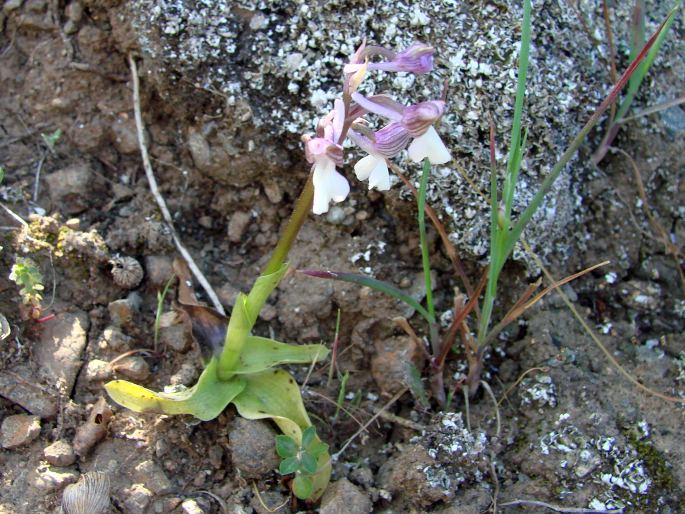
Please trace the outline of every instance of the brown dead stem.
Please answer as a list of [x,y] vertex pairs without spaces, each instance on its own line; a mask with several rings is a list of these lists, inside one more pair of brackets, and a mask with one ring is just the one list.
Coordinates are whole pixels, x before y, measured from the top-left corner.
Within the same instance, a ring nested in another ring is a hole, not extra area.
[[[450,241],[445,228],[432,207],[426,203],[425,206],[425,211],[436,229],[443,243],[446,252],[451,262],[455,272],[462,282],[469,296],[473,296],[473,287],[466,273],[462,262],[452,242]],[[409,181],[398,166],[390,161],[387,161],[390,168],[400,179],[416,198],[418,198],[418,192],[411,182]],[[479,317],[480,313],[478,307],[476,311]]]
[[[557,292],[584,330],[615,368],[630,382],[638,388],[651,395],[666,401],[676,403],[685,403],[685,399],[675,397],[658,392],[642,384],[623,367],[600,340],[566,295],[561,289],[556,289]],[[538,256],[533,251],[523,238],[521,241],[528,254],[532,256],[536,263],[551,282],[555,282],[554,278],[544,265]]]
[[679,261],[685,256],[679,247],[671,242],[668,234],[656,218],[649,203],[641,174],[636,162],[628,153],[621,149],[616,147],[610,147],[610,150],[617,152],[624,156],[629,162],[634,175],[638,191],[642,204],[645,215],[653,229],[664,246],[665,252],[673,257],[674,262],[681,284],[681,289],[685,295],[685,275]]

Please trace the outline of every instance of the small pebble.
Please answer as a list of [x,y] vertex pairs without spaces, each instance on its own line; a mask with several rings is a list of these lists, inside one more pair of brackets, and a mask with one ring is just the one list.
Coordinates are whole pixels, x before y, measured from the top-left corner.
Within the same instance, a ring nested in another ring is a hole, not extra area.
[[115,372],[119,373],[136,382],[142,382],[148,379],[150,375],[150,369],[148,364],[143,358],[137,355],[127,357],[115,363],[112,367]]
[[71,469],[55,468],[43,465],[36,470],[36,474],[32,481],[33,486],[45,493],[49,493],[60,490],[68,485],[76,482],[79,477],[79,473],[75,470]]
[[66,441],[62,440],[58,440],[44,449],[43,454],[48,463],[55,466],[64,467],[69,466],[75,462],[76,457],[72,445]]
[[257,479],[277,468],[279,463],[279,459],[275,451],[275,433],[267,424],[259,420],[249,420],[239,417],[234,420],[229,436],[231,447],[231,457],[234,467],[240,470],[243,477]]
[[153,255],[151,256],[146,256],[144,261],[145,265],[145,269],[148,281],[153,287],[161,289],[165,287],[167,282],[173,276],[173,266],[171,257],[163,256]]
[[159,333],[159,340],[162,346],[169,348],[176,352],[183,353],[187,352],[191,348],[192,340],[191,334],[190,334],[183,323],[160,328]]
[[181,508],[184,514],[204,514],[208,512],[201,507],[195,499],[184,500],[181,506]]
[[136,310],[134,303],[128,298],[116,300],[108,304],[108,308],[111,320],[114,325],[118,327],[126,326],[131,324]]
[[370,498],[363,492],[345,478],[342,478],[329,485],[322,498],[320,510],[320,514],[344,514],[348,513],[363,514],[372,512],[372,504]]
[[124,511],[128,514],[145,514],[146,511],[152,499],[153,493],[142,484],[133,484],[130,488],[124,489],[123,493],[125,498],[123,503],[125,508]]
[[345,212],[342,207],[336,206],[331,206],[326,216],[327,221],[332,224],[337,225],[342,224],[346,218]]
[[152,460],[146,460],[138,464],[134,469],[134,474],[137,481],[144,483],[147,488],[155,494],[161,494],[170,491],[172,487],[171,483],[162,469]]
[[197,378],[199,374],[197,369],[195,365],[189,362],[184,362],[179,370],[174,374],[170,378],[170,385],[179,385],[190,386],[194,383]]
[[131,338],[123,333],[122,333],[120,329],[114,326],[109,326],[104,329],[97,346],[102,350],[111,350],[117,352],[122,352],[122,353],[131,349]]
[[38,416],[23,414],[19,414],[6,417],[3,421],[0,430],[0,445],[5,449],[14,449],[29,444],[39,436],[41,428],[40,419]]
[[236,211],[230,218],[228,226],[228,240],[234,243],[238,243],[242,241],[252,219],[250,213],[242,211]]
[[95,359],[88,362],[85,369],[85,379],[89,382],[99,382],[110,379],[113,373],[111,368],[109,362],[97,359]]

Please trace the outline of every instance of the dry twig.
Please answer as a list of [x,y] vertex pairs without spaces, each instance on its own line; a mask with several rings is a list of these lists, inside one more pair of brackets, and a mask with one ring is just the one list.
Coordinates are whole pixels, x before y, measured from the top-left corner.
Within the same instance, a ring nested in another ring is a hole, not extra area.
[[135,120],[139,145],[144,168],[151,192],[170,231],[176,247],[187,263],[191,271],[207,294],[215,310],[225,316],[225,312],[218,297],[210,284],[195,262],[192,256],[182,243],[175,229],[171,215],[165,202],[158,188],[145,143],[144,134],[144,128],[141,111],[140,102],[139,81],[136,64],[133,55],[129,53],[128,57],[133,83],[133,97]]

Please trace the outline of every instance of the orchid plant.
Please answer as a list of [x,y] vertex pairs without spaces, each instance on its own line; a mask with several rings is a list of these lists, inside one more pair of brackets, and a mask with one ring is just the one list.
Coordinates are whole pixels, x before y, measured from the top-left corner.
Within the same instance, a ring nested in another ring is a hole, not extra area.
[[[369,187],[384,191],[390,188],[387,159],[397,156],[407,147],[410,159],[440,164],[450,161],[450,154],[432,125],[441,118],[445,108],[444,101],[434,100],[406,106],[385,95],[364,96],[357,91],[369,70],[423,74],[432,70],[434,48],[422,43],[416,43],[399,53],[363,43],[345,66],[342,97],[334,101],[333,110],[320,120],[314,136],[303,136],[306,158],[312,165],[312,172],[295,206],[294,211],[266,267],[248,294],[239,294],[229,320],[211,309],[198,304],[189,288],[189,278],[179,269],[179,303],[191,318],[194,333],[205,353],[206,366],[197,383],[190,388],[178,387],[156,392],[124,380],[114,380],[104,386],[115,402],[134,411],[170,414],[190,414],[201,420],[212,420],[232,402],[241,416],[250,419],[272,419],[286,437],[279,439],[279,454],[287,459],[281,467],[283,473],[296,472],[293,491],[301,500],[316,501],[323,493],[331,475],[331,460],[327,446],[320,441],[305,409],[299,388],[289,373],[276,367],[282,364],[318,362],[326,358],[329,351],[321,344],[294,345],[252,335],[252,331],[261,309],[288,269],[287,255],[311,209],[316,215],[327,212],[331,202],[342,202],[350,192],[349,181],[337,170],[344,165],[343,143],[349,139],[368,154],[355,164],[354,169],[357,179],[369,181]],[[388,122],[375,132],[367,117],[371,113]],[[292,458],[301,453],[307,459]]]

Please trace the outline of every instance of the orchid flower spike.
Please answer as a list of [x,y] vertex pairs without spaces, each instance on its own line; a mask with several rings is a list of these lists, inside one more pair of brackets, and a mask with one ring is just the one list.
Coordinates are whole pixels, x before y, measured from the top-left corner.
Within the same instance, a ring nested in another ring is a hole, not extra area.
[[365,60],[373,56],[378,55],[386,58],[386,61],[377,63],[368,63],[368,70],[379,70],[393,72],[410,72],[416,74],[424,74],[432,72],[434,48],[423,43],[418,42],[413,44],[402,52],[397,53],[381,47],[373,46],[362,46],[355,53],[350,63],[345,66],[344,73],[353,73],[360,69],[364,64]]
[[343,166],[343,148],[338,142],[341,134],[344,121],[344,106],[342,100],[336,99],[333,111],[319,122],[316,137],[302,136],[305,144],[305,152],[308,162],[314,164],[313,181],[314,189],[313,210],[314,214],[322,214],[327,212],[331,201],[341,202],[348,196],[350,189],[348,181],[336,170],[336,166]]
[[352,98],[363,110],[376,114],[400,125],[413,140],[408,149],[409,157],[417,163],[427,157],[432,164],[443,164],[452,159],[449,152],[440,138],[433,125],[444,113],[445,104],[441,101],[429,101],[410,106],[404,106],[384,95],[378,95],[368,98],[358,93],[353,93]]

